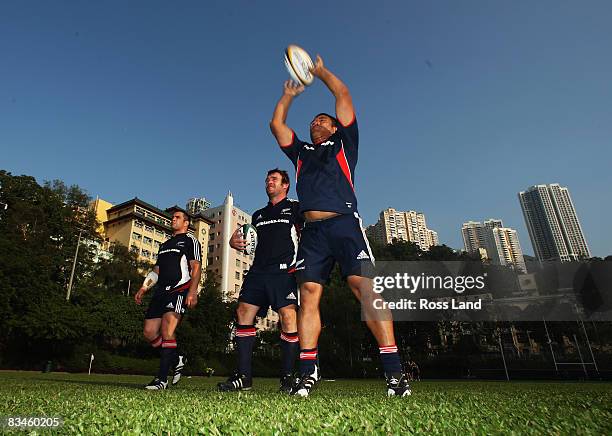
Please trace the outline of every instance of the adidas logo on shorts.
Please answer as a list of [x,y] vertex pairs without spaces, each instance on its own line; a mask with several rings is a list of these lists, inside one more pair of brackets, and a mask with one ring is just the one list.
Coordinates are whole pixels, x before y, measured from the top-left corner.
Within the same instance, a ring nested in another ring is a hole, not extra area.
[[296,300],[297,299],[294,293],[292,292],[288,295],[287,295],[286,299],[292,300]]
[[369,259],[370,258],[368,254],[363,250],[358,254],[358,255],[356,259],[359,260],[365,259]]
[[174,307],[173,303],[171,302],[165,307],[168,308],[173,309]]

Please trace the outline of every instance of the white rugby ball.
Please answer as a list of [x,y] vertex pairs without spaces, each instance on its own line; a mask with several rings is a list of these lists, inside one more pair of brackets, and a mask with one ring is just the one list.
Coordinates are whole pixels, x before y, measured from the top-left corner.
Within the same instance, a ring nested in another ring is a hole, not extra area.
[[289,45],[285,51],[285,64],[288,71],[294,81],[303,85],[308,86],[312,84],[314,80],[314,77],[310,70],[314,65],[311,58],[305,50],[296,45]]
[[245,254],[250,255],[254,254],[256,249],[257,243],[257,232],[255,227],[251,224],[243,224],[242,227],[242,231],[243,239],[247,240],[246,245],[244,250]]

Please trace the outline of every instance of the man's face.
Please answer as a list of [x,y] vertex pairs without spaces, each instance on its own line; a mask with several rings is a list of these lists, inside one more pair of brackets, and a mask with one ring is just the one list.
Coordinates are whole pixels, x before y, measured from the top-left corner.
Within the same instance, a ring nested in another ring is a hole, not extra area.
[[314,144],[319,144],[323,142],[329,138],[337,129],[334,124],[331,118],[327,116],[323,115],[319,115],[313,119],[310,125],[310,133],[311,139]]
[[281,174],[275,172],[270,174],[266,178],[265,182],[266,190],[268,197],[273,197],[278,195],[285,194],[288,188],[288,184],[282,184],[282,178]]
[[189,223],[185,218],[184,214],[181,212],[176,212],[173,214],[172,221],[172,229],[175,231],[183,231],[187,230]]

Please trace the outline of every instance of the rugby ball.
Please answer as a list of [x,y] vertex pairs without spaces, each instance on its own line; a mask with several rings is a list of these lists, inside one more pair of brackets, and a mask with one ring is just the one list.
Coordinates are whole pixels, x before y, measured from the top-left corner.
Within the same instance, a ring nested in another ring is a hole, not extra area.
[[290,75],[294,81],[303,85],[308,86],[312,84],[314,80],[314,77],[310,70],[314,65],[311,58],[305,50],[296,45],[289,45],[285,51],[285,65]]
[[242,233],[243,237],[246,241],[246,246],[244,250],[245,254],[250,255],[254,254],[256,249],[257,243],[257,232],[255,227],[251,224],[243,224],[242,227]]

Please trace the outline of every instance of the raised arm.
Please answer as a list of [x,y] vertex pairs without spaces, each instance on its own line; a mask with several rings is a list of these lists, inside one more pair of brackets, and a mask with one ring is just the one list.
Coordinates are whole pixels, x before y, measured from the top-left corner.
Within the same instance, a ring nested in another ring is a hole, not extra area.
[[275,107],[272,119],[270,123],[270,128],[277,141],[280,146],[288,146],[292,141],[293,132],[286,124],[286,120],[290,105],[295,97],[304,91],[304,86],[289,80],[284,83],[283,94]]
[[354,120],[354,109],[351,96],[348,88],[343,82],[324,66],[322,59],[318,54],[314,66],[311,70],[312,74],[319,78],[328,88],[334,96],[336,101],[336,117],[344,127],[348,125]]

